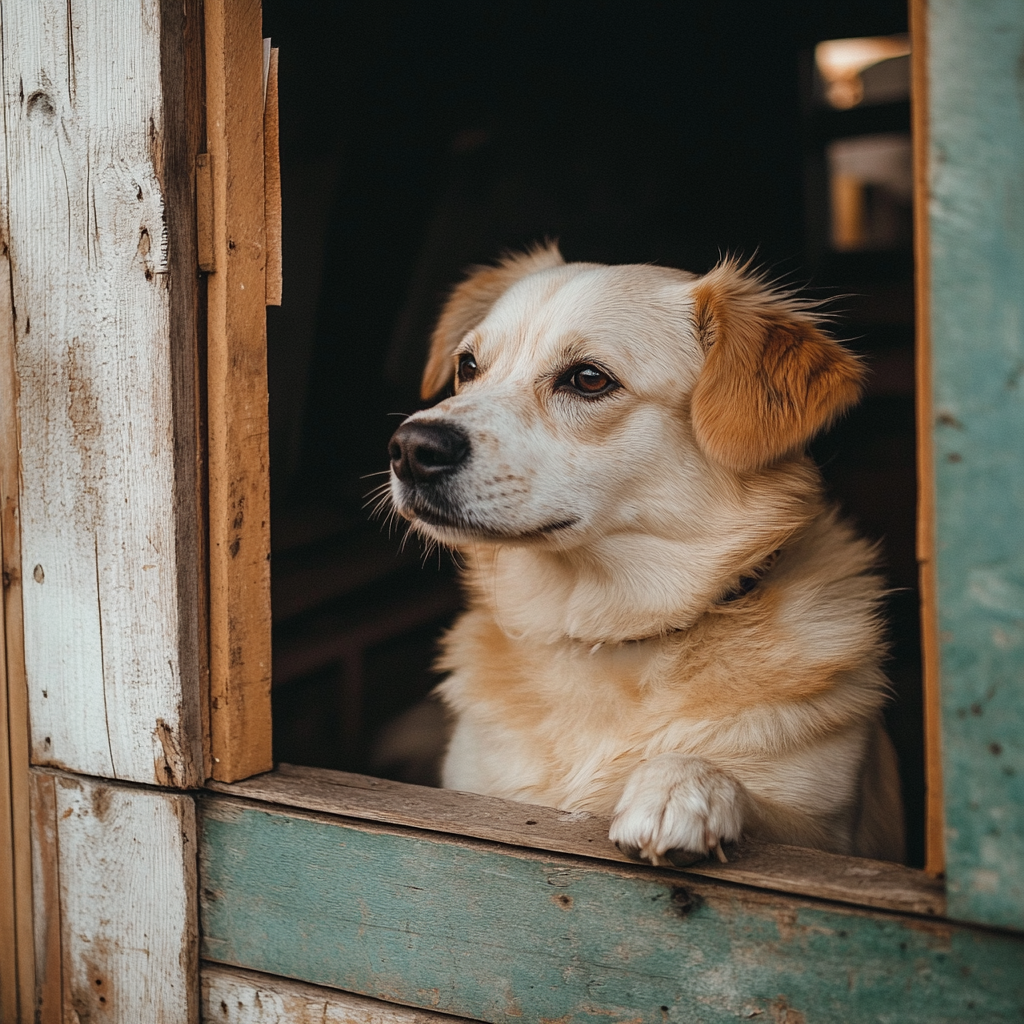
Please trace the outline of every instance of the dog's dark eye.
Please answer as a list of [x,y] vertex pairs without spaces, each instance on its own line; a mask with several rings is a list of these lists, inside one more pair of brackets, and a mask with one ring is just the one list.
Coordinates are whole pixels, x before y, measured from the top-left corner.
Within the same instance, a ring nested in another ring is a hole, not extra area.
[[603,395],[619,387],[618,383],[605,371],[598,367],[591,364],[584,364],[572,368],[560,378],[559,385],[563,388],[568,388],[583,396],[592,397]]
[[459,356],[457,370],[457,375],[459,383],[465,383],[474,379],[478,369],[477,364],[472,354],[468,353],[464,353]]

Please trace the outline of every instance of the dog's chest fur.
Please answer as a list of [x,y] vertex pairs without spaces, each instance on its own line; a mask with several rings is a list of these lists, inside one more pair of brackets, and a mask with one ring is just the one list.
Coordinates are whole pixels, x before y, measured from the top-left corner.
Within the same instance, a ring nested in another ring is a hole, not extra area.
[[[882,704],[884,682],[878,668],[882,650],[874,607],[881,593],[869,546],[826,512],[783,553],[770,575],[741,600],[709,607],[690,627],[628,643],[594,645],[575,639],[538,643],[534,637],[512,635],[503,624],[503,602],[516,602],[516,593],[496,591],[493,561],[470,568],[475,603],[447,636],[441,667],[451,673],[440,691],[460,721],[446,765],[445,784],[575,810],[610,813],[627,777],[640,762],[670,750],[711,758],[768,798],[777,791],[790,799],[806,783],[809,804],[833,807],[854,799],[857,763],[863,756],[865,714]],[[816,767],[813,780],[805,777],[808,745],[822,754],[821,744],[832,745],[834,786]],[[809,710],[822,736],[809,735]]]

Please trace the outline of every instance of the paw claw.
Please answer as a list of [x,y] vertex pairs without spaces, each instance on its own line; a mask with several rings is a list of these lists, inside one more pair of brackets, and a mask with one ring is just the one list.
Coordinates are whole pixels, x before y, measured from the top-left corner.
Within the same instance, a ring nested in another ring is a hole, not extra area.
[[642,763],[629,778],[610,826],[610,837],[627,857],[662,866],[684,867],[713,856],[726,860],[720,844],[738,839],[742,828],[742,786],[726,773],[699,758],[677,754],[666,754]]

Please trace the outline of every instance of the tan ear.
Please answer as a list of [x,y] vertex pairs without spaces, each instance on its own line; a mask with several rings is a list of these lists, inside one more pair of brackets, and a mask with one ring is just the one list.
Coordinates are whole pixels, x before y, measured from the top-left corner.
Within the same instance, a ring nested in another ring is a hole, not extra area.
[[563,265],[564,261],[555,242],[535,246],[525,252],[505,256],[495,267],[474,267],[465,279],[453,289],[444,307],[432,336],[431,346],[421,385],[421,397],[426,400],[442,389],[454,374],[451,355],[466,333],[481,323],[500,296],[517,281],[537,271]]
[[738,472],[761,468],[799,449],[859,398],[865,372],[859,360],[821,330],[805,304],[772,287],[730,259],[714,269],[698,282],[693,294],[698,338],[706,352],[706,360],[692,397],[691,412],[696,440],[712,459]]

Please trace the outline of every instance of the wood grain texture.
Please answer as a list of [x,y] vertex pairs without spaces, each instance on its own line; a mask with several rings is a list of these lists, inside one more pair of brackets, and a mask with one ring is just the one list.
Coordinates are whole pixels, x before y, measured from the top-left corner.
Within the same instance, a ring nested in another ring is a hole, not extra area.
[[214,207],[212,165],[211,157],[206,152],[196,156],[196,206],[197,228],[197,263],[201,271],[212,273],[216,268],[213,233],[214,229]]
[[[17,414],[17,381],[15,371],[15,329],[8,246],[5,241],[0,249],[0,569],[2,573],[2,600],[0,604],[0,790],[0,987],[0,1020],[30,1021],[35,970],[32,919],[29,764],[30,735],[24,653],[20,532],[18,505],[20,465]],[[0,165],[0,222],[6,240],[6,172]],[[0,164],[4,163],[4,151],[0,147]]]
[[1017,1020],[1024,1001],[1021,937],[914,916],[903,916],[757,890],[677,873],[550,854],[264,806],[212,794],[200,798],[203,955],[208,959],[429,1009],[487,1020],[631,1021],[842,1020],[844,1024],[897,1019],[903,1024]]
[[196,825],[193,799],[184,794],[125,786],[34,768],[39,848],[37,886],[39,893],[37,926],[41,935],[41,1021],[101,1021],[110,1024],[138,1024],[143,1021],[190,1024],[198,1019],[198,974],[196,900]]
[[[632,864],[608,839],[608,821],[596,816],[568,814],[551,808],[447,790],[427,788],[337,771],[282,765],[273,772],[232,785],[210,784],[219,792],[278,805],[495,841],[513,845]],[[919,872],[894,864],[847,857],[810,850],[748,841],[729,853],[730,863],[701,862],[685,869],[687,873],[784,892],[800,893],[859,905],[941,916],[945,910],[941,884]]]
[[[0,605],[0,1021],[16,1021],[18,1014],[18,942],[16,912],[16,885],[14,855],[14,825],[11,786],[12,778],[9,736],[9,715],[7,695],[6,649],[2,605]],[[0,537],[0,553],[2,553],[2,537]]]
[[265,220],[267,254],[266,275],[266,304],[280,306],[282,302],[283,284],[282,207],[279,131],[278,75],[279,61],[279,48],[272,48],[270,52],[264,113]]
[[207,963],[202,966],[202,1019],[205,1024],[338,1024],[457,1024],[462,1018],[391,1004],[322,987],[257,973]]
[[17,415],[17,381],[15,371],[15,327],[8,239],[6,149],[0,146],[0,570],[3,576],[0,597],[0,1021],[27,1021],[31,1019],[34,967],[32,916],[29,767],[29,728],[24,658],[18,503],[19,479],[19,445]]
[[61,944],[62,931],[59,868],[58,814],[55,775],[33,771],[30,775],[33,872],[34,937],[35,946],[34,1011],[33,1020],[38,1024],[63,1024],[63,990]]
[[199,782],[202,752],[197,654],[195,524],[195,454],[187,400],[195,381],[182,378],[182,338],[190,333],[187,294],[194,278],[194,255],[183,278],[181,250],[191,236],[178,230],[175,154],[180,152],[180,119],[169,119],[161,79],[166,27],[158,0],[122,4],[41,0],[3,7],[3,83],[7,153],[9,242],[16,323],[16,363],[21,450],[20,503],[25,650],[34,761],[103,776],[181,786]]
[[930,295],[929,168],[927,0],[912,0],[909,5],[912,42],[912,121],[914,178],[915,342],[915,405],[917,444],[918,505],[916,542],[921,603],[925,773],[925,842],[926,872],[938,877],[944,870],[945,858],[937,597],[935,574],[935,485],[932,434],[932,371],[930,321]]
[[1017,0],[928,0],[929,228],[932,412],[936,513],[936,555],[941,661],[942,750],[945,785],[946,865],[950,914],[957,918],[1024,929],[1024,485],[1024,131],[1024,6]]
[[268,769],[272,763],[270,685],[271,669],[269,555],[269,445],[266,355],[263,108],[261,7],[258,0],[206,0],[207,150],[212,159],[214,194],[214,257],[217,270],[208,277],[208,425],[210,584],[210,715],[214,778],[230,782]]

